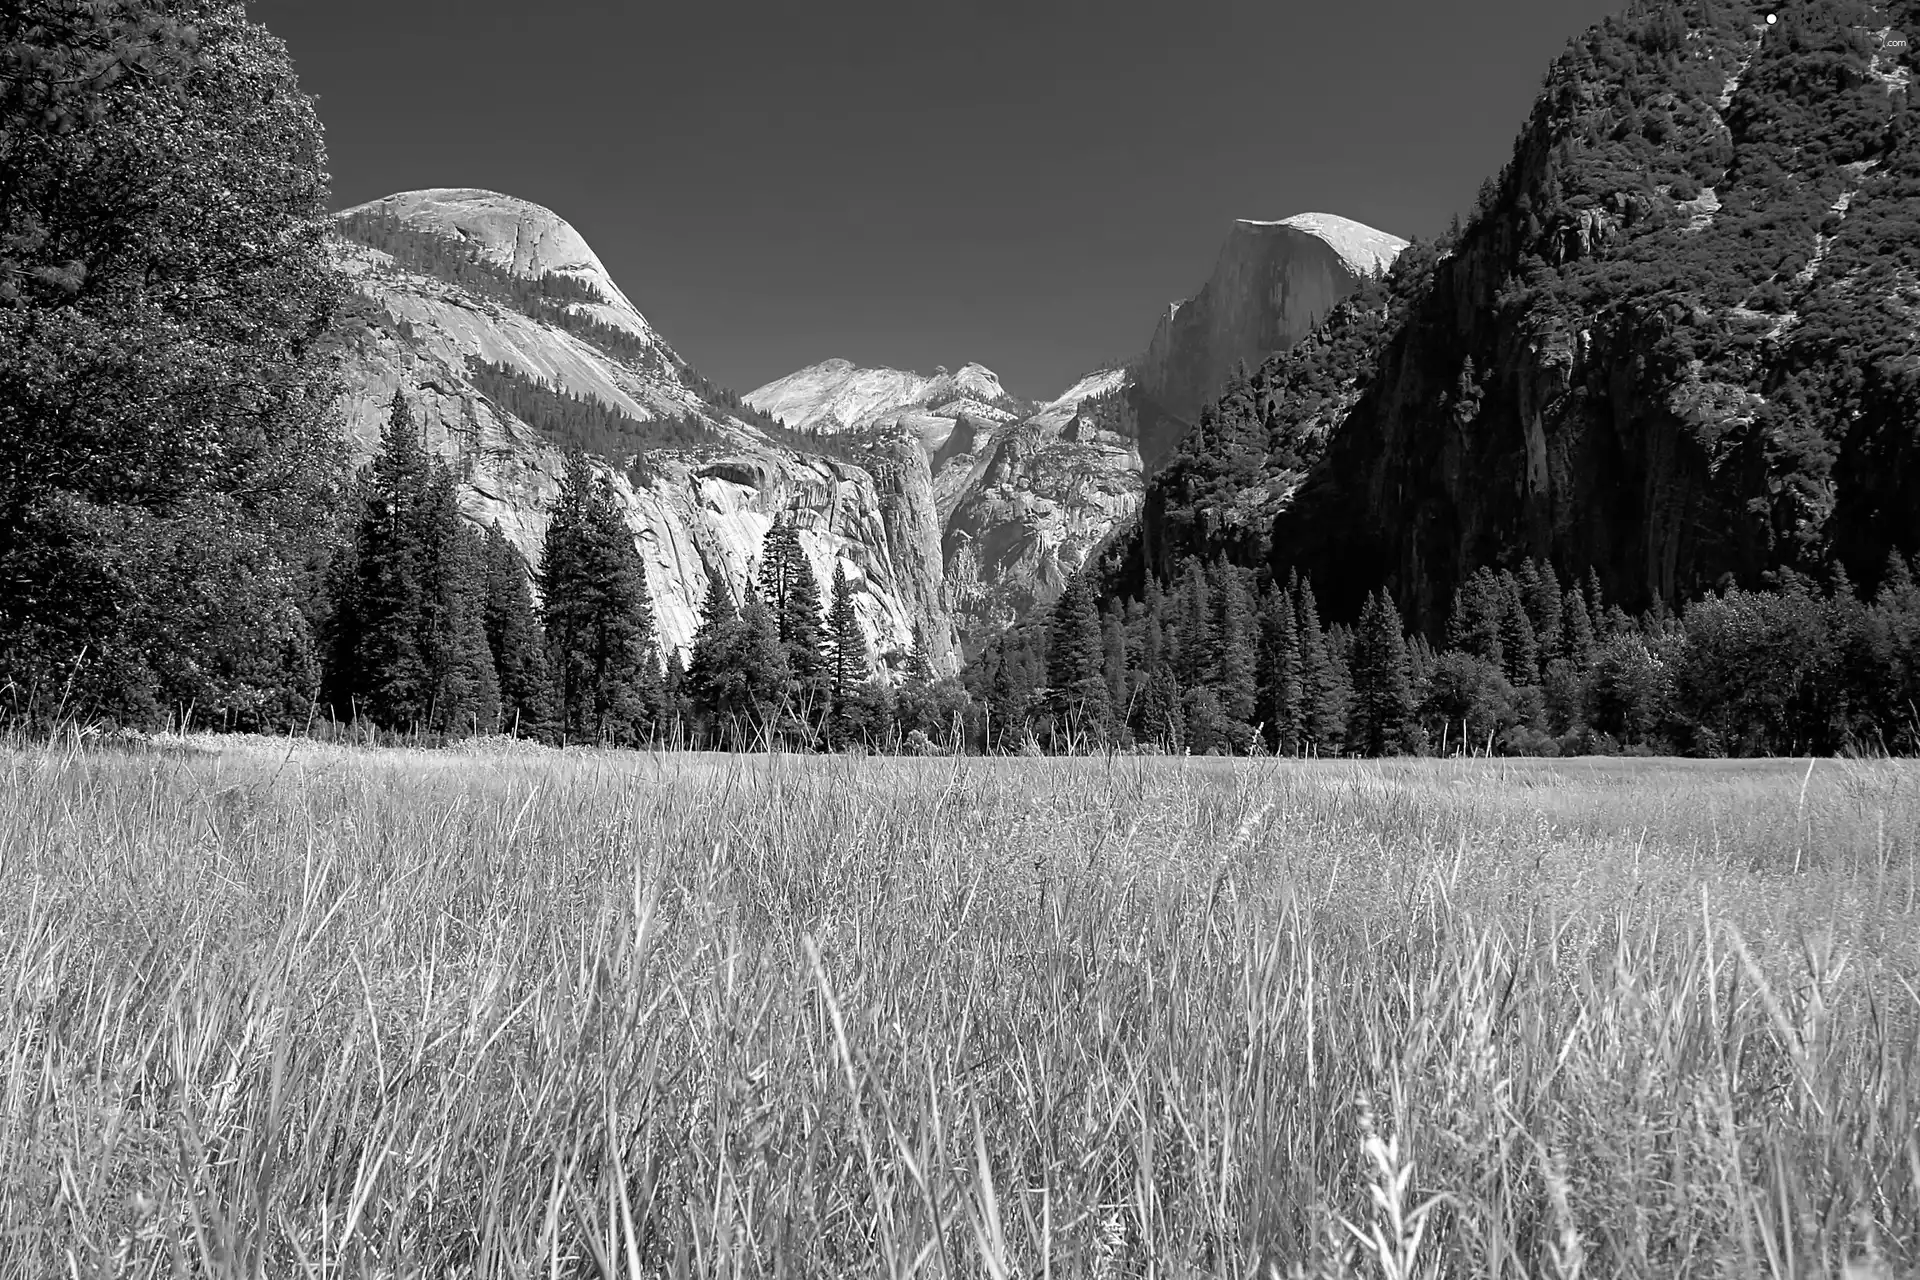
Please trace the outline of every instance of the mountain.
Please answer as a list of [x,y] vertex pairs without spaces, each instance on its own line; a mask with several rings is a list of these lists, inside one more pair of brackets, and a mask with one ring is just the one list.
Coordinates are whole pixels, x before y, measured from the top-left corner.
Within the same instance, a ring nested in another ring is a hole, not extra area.
[[1018,404],[1005,391],[994,372],[971,362],[950,375],[943,367],[930,377],[909,371],[859,367],[844,359],[831,359],[774,381],[745,396],[747,403],[796,429],[832,432],[867,429],[913,409],[967,408],[978,416],[1006,419],[1017,416]]
[[1193,298],[1171,304],[1162,316],[1138,368],[1142,454],[1149,466],[1159,466],[1194,422],[1202,406],[1219,395],[1229,374],[1241,363],[1251,369],[1315,329],[1341,300],[1386,271],[1407,241],[1337,215],[1305,213],[1279,221],[1236,221],[1205,284]]
[[1272,568],[1310,571],[1331,611],[1349,617],[1374,584],[1388,584],[1413,623],[1436,635],[1456,587],[1478,566],[1532,556],[1598,582],[1627,609],[1674,605],[1728,582],[1757,587],[1782,568],[1823,575],[1843,566],[1857,584],[1873,585],[1892,551],[1920,549],[1920,154],[1908,100],[1920,3],[1798,3],[1761,22],[1746,6],[1700,3],[1644,5],[1586,31],[1554,64],[1504,171],[1486,185],[1471,219],[1403,279],[1394,317],[1332,372],[1326,351],[1295,350],[1274,363],[1273,378],[1342,376],[1353,391],[1271,531]]
[[938,668],[953,668],[957,642],[942,596],[941,531],[926,452],[916,442],[876,440],[857,450],[814,447],[711,385],[654,330],[575,230],[548,209],[485,190],[428,190],[393,196],[337,214],[334,253],[356,288],[332,338],[342,357],[348,438],[358,461],[372,455],[396,388],[406,396],[429,444],[462,477],[462,510],[477,524],[497,521],[530,564],[536,564],[567,447],[585,448],[609,475],[645,560],[664,644],[687,647],[710,576],[724,574],[737,596],[774,518],[791,514],[822,584],[840,563],[857,586],[856,607],[878,664],[903,662],[920,628]]
[[1050,402],[1030,407],[1006,394],[996,374],[976,364],[928,375],[828,359],[746,394],[744,402],[794,428],[850,438],[918,439],[927,455],[942,528],[946,578],[945,602],[969,648],[1054,598],[1076,568],[1140,511],[1148,469],[1166,461],[1240,362],[1255,365],[1302,338],[1344,300],[1378,282],[1407,242],[1345,218],[1309,212],[1279,222],[1236,221],[1209,278],[1194,299],[1173,304],[1161,319],[1144,354],[1124,367],[1091,372]]

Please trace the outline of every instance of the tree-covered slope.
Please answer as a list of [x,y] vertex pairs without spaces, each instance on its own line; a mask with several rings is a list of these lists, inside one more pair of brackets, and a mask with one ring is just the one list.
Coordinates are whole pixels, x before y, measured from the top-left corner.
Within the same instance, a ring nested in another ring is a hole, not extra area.
[[1920,359],[1920,146],[1910,128],[1906,34],[1920,14],[1913,1],[1808,0],[1767,9],[1700,0],[1639,5],[1586,31],[1553,65],[1505,170],[1487,183],[1465,229],[1405,258],[1370,312],[1362,298],[1230,393],[1197,432],[1148,498],[1143,541],[1149,562],[1222,548],[1311,573],[1333,615],[1352,616],[1375,584],[1386,583],[1417,625],[1433,633],[1459,583],[1479,565],[1537,557],[1578,575],[1595,568],[1610,595],[1635,608],[1680,601],[1729,581],[1755,585],[1780,566],[1817,570],[1838,558],[1861,584],[1875,583],[1891,546],[1910,554],[1920,543]]

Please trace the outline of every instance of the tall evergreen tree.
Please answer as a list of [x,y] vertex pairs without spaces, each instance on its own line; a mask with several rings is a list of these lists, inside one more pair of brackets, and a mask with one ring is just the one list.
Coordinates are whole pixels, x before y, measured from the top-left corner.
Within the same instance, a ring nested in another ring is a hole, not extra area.
[[1264,724],[1269,747],[1280,754],[1295,755],[1301,751],[1303,732],[1303,699],[1300,644],[1292,602],[1285,590],[1276,585],[1265,595],[1261,619],[1261,642],[1258,678],[1259,700],[1257,713]]
[[1561,653],[1576,671],[1584,672],[1590,668],[1596,638],[1586,599],[1577,587],[1569,587],[1563,595]]
[[827,628],[827,674],[829,682],[830,714],[836,727],[836,746],[844,732],[847,704],[869,673],[866,637],[860,625],[854,604],[852,588],[842,563],[836,562]]
[[1416,708],[1401,617],[1384,588],[1368,597],[1353,637],[1351,662],[1353,701],[1349,715],[1349,739],[1361,754],[1372,756],[1411,754],[1416,744]]
[[1457,589],[1447,627],[1447,642],[1450,647],[1481,658],[1504,670],[1507,665],[1503,641],[1507,599],[1497,576],[1488,568],[1482,567]]
[[1054,608],[1048,662],[1048,682],[1051,689],[1052,709],[1064,728],[1076,737],[1102,739],[1109,731],[1112,709],[1105,674],[1105,641],[1091,583],[1083,573],[1072,576]]
[[791,674],[773,615],[750,580],[745,586],[743,603],[736,609],[723,571],[710,575],[685,681],[695,714],[709,738],[736,749],[752,746],[772,731],[792,692]]
[[[1244,578],[1224,557],[1217,562],[1215,595],[1219,603],[1216,632],[1216,690],[1223,716],[1233,725],[1250,727],[1256,713],[1258,640],[1252,605]],[[1250,735],[1237,735],[1236,748],[1246,749]]]
[[1184,563],[1173,594],[1173,626],[1171,634],[1173,668],[1184,687],[1193,688],[1212,680],[1216,669],[1217,649],[1213,595],[1204,567],[1198,559],[1189,557]]
[[1522,562],[1517,576],[1526,608],[1538,646],[1538,663],[1543,672],[1550,663],[1562,657],[1562,590],[1550,560],[1538,562],[1529,557]]
[[434,732],[452,734],[498,731],[501,715],[499,688],[485,623],[487,589],[484,540],[459,514],[456,482],[449,468],[436,462],[431,469],[421,517],[421,542],[426,554],[422,586],[421,651],[429,677],[427,726]]
[[661,673],[655,623],[644,564],[609,487],[582,454],[573,453],[552,511],[540,571],[543,617],[560,731],[573,740],[637,743],[649,733],[659,705]]
[[1503,571],[1497,577],[1500,594],[1500,644],[1504,671],[1510,683],[1516,686],[1538,685],[1540,679],[1539,646],[1527,606],[1525,595],[1517,578],[1511,572]]
[[431,693],[431,677],[422,648],[429,549],[425,543],[423,515],[431,473],[408,402],[402,391],[395,391],[380,448],[363,476],[364,505],[355,536],[352,577],[336,618],[335,685],[348,700],[345,717],[367,719],[384,729],[423,727]]
[[1132,667],[1127,629],[1122,608],[1117,601],[1108,610],[1103,632],[1103,664],[1108,686],[1109,704],[1112,711],[1111,721],[1116,729],[1127,721],[1129,708],[1132,701]]
[[545,646],[532,600],[528,568],[495,521],[487,530],[484,549],[485,583],[484,626],[498,681],[503,729],[530,737],[544,736],[551,727],[551,685],[546,663]]
[[1321,627],[1317,604],[1310,583],[1295,577],[1293,599],[1301,658],[1301,676],[1304,716],[1304,748],[1322,754],[1337,754],[1346,735],[1345,673],[1338,668],[1326,634]]
[[827,667],[825,652],[828,643],[823,616],[820,588],[791,515],[777,519],[763,540],[759,570],[759,593],[773,617],[797,690],[803,695],[815,691]]

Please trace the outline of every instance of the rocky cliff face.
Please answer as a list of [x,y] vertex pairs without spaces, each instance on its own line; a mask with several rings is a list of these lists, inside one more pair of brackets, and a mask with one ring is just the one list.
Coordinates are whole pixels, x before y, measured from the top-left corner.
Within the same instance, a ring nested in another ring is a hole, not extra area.
[[[920,625],[939,668],[953,669],[957,640],[942,595],[941,532],[926,455],[911,443],[868,469],[775,445],[750,422],[718,409],[689,365],[657,335],[574,230],[547,209],[486,191],[411,192],[341,214],[343,229],[378,214],[405,232],[427,232],[476,260],[454,269],[421,269],[419,252],[397,254],[342,237],[336,252],[358,289],[337,334],[348,388],[343,405],[353,452],[363,462],[375,450],[394,390],[404,392],[433,449],[463,477],[463,510],[478,524],[497,521],[530,563],[536,564],[564,463],[553,423],[518,417],[476,385],[476,363],[591,402],[638,424],[675,420],[697,424],[711,443],[596,460],[615,488],[644,559],[664,644],[688,647],[710,577],[722,574],[738,596],[767,529],[778,516],[792,515],[823,587],[840,563],[858,588],[856,605],[877,666],[902,662]],[[548,274],[578,286],[557,291],[564,303],[518,304],[500,281],[537,281]]]
[[1035,407],[1008,396],[991,370],[973,364],[928,376],[892,369],[865,369],[834,359],[790,375],[746,395],[746,403],[796,428],[825,430],[882,442],[915,457],[915,478],[925,475],[940,533],[928,562],[941,566],[944,578],[943,602],[968,650],[1038,606],[1048,603],[1096,545],[1137,510],[1143,485],[1128,396],[1132,375],[1121,369],[1090,374],[1051,402]]
[[1162,315],[1138,369],[1142,454],[1149,468],[1160,464],[1193,424],[1202,406],[1220,394],[1228,374],[1241,362],[1250,370],[1310,332],[1367,277],[1377,276],[1390,266],[1406,241],[1333,214],[1306,213],[1280,221],[1236,221],[1205,286],[1191,299],[1171,305]]
[[1610,597],[1633,609],[1685,599],[1731,581],[1754,586],[1782,566],[1822,575],[1837,561],[1859,582],[1875,581],[1890,549],[1920,550],[1920,135],[1905,125],[1912,54],[1905,40],[1920,4],[1794,6],[1771,28],[1743,11],[1651,6],[1592,28],[1556,63],[1508,167],[1412,299],[1403,322],[1373,357],[1366,389],[1331,436],[1327,452],[1273,530],[1274,567],[1310,570],[1334,611],[1352,611],[1361,592],[1386,582],[1419,625],[1437,630],[1456,584],[1477,566],[1529,555],[1553,560],[1564,573],[1598,572]]

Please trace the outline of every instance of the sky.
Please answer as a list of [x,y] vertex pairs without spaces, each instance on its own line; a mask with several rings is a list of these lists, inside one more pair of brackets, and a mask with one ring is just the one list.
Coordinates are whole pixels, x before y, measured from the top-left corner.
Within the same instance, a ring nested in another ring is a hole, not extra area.
[[1233,220],[1334,212],[1405,237],[1436,235],[1505,161],[1550,61],[1578,31],[1619,6],[1599,0],[1332,0],[945,0],[774,0],[323,0],[252,0],[250,12],[284,40],[326,126],[336,208],[419,187],[484,187],[545,205],[575,225],[654,326],[709,379],[743,392],[828,357],[929,372],[974,361],[994,369],[1014,394],[1051,399],[1089,369],[1142,352],[1163,307],[1202,286]]

